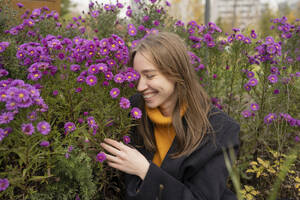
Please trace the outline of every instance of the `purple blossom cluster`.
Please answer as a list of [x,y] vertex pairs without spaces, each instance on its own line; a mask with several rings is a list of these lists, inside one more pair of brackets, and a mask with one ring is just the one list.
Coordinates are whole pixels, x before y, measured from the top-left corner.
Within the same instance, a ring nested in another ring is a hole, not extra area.
[[[19,113],[20,109],[28,108],[33,106],[37,106],[36,110],[30,113],[28,117],[29,121],[34,121],[36,118],[36,112],[47,112],[48,108],[40,94],[39,90],[29,84],[25,84],[23,80],[18,80],[9,79],[5,80],[0,80],[0,100],[4,105],[5,109],[2,110],[0,116],[0,124],[8,125],[12,121],[14,120],[16,115]],[[50,129],[50,125],[46,122],[41,122],[37,124],[37,128],[39,132],[45,135],[49,133]],[[30,123],[25,123],[21,125],[22,132],[27,135],[32,135],[34,132],[34,126]],[[6,136],[10,129],[9,130],[9,126],[8,129],[1,129],[1,137],[0,135],[1,140]]]
[[244,35],[241,32],[240,34],[240,29],[234,28],[233,27],[233,32],[232,34],[228,36],[227,41],[229,43],[233,43],[231,42],[238,41],[246,44],[250,44],[252,43],[252,39],[256,39],[257,35],[256,36],[255,30],[251,30],[250,37],[248,37]]
[[258,59],[261,62],[265,62],[269,61],[270,63],[275,64],[277,63],[276,58],[277,56],[281,56],[281,42],[277,43],[274,41],[273,37],[269,36],[265,38],[265,43],[263,43],[257,46],[255,49],[257,53],[254,57],[254,59]]
[[10,44],[9,42],[0,42],[0,53],[4,52],[5,50]]
[[[5,32],[12,35],[17,35],[21,32],[23,31],[27,31],[26,34],[29,37],[33,37],[38,36],[38,31],[34,31],[33,28],[36,24],[46,19],[54,18],[53,19],[58,22],[56,22],[58,27],[61,25],[58,21],[59,19],[59,14],[55,11],[53,11],[49,12],[49,8],[48,7],[44,7],[40,8],[37,8],[31,11],[27,10],[25,12],[21,17],[23,19],[22,23],[7,30]],[[21,6],[19,5],[18,5],[19,7]]]
[[[188,22],[187,31],[189,35],[189,39],[192,43],[192,45],[191,47],[195,49],[198,49],[204,45],[205,45],[210,48],[215,47],[217,42],[217,39],[216,41],[218,34],[216,33],[221,33],[222,31],[217,25],[212,22],[210,22],[206,25],[198,25],[196,21],[191,21],[189,23]],[[220,44],[222,47],[225,43],[223,41]],[[179,26],[182,24],[178,24],[178,22],[177,21],[175,25]]]
[[0,179],[0,191],[4,191],[5,190],[9,187],[10,183],[8,179],[4,178],[5,179]]
[[298,26],[291,24],[288,23],[286,15],[281,18],[276,18],[271,21],[275,24],[271,27],[271,29],[275,29],[275,27],[280,34],[281,38],[286,39],[288,39],[292,37],[293,33],[293,31],[300,32],[300,26]]
[[244,118],[254,117],[255,116],[255,112],[259,110],[260,108],[259,104],[255,103],[253,103],[250,105],[250,109],[243,110],[241,114],[242,114]]

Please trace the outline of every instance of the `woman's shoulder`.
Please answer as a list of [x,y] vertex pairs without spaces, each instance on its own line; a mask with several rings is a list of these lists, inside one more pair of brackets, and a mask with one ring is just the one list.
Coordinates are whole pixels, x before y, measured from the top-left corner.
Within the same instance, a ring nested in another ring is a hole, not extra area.
[[208,118],[211,125],[212,130],[212,134],[210,135],[213,135],[217,143],[221,145],[221,146],[225,146],[238,145],[239,143],[239,136],[240,126],[236,120],[235,120],[226,113],[223,111],[219,109],[214,106],[213,105],[208,115]]

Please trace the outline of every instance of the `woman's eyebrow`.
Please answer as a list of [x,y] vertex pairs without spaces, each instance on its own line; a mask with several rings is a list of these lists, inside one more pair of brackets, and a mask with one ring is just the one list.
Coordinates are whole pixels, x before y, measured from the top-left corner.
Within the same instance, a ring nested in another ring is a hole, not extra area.
[[146,73],[155,72],[158,70],[152,69],[154,70],[147,69],[145,70],[143,70],[142,73]]

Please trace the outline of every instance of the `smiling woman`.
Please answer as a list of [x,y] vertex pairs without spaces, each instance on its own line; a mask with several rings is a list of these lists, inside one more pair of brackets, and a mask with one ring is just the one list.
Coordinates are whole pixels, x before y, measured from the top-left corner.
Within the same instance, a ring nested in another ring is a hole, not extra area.
[[101,145],[108,153],[106,154],[109,166],[125,172],[125,177],[127,187],[126,194],[126,200],[136,199],[151,200],[155,199],[196,200],[208,199],[212,200],[223,199],[236,199],[235,195],[225,187],[228,174],[224,161],[223,150],[228,151],[231,147],[237,152],[239,145],[239,126],[235,121],[212,105],[209,97],[199,83],[194,70],[191,64],[187,49],[180,37],[173,33],[161,32],[163,33],[151,34],[141,40],[131,53],[131,62],[134,68],[140,75],[137,87],[139,93],[131,98],[132,105],[140,109],[143,113],[138,125],[132,129],[132,140],[133,148],[112,139],[105,139]]

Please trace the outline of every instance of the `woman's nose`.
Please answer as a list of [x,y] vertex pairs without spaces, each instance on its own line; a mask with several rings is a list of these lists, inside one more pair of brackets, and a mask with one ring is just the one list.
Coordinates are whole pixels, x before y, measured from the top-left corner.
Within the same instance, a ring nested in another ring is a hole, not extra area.
[[141,77],[138,82],[137,86],[137,90],[140,92],[143,92],[146,88],[147,90],[147,84],[145,80],[143,80],[145,79]]

